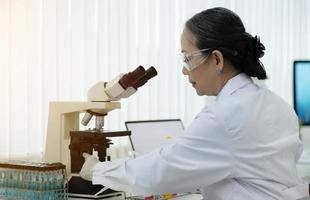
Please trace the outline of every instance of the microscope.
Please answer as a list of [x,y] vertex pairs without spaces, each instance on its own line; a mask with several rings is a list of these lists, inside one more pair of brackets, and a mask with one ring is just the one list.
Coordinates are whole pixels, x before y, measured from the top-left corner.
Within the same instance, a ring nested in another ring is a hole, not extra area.
[[[49,106],[49,110],[47,131],[44,161],[49,163],[60,162],[66,166],[67,173],[69,178],[72,173],[79,173],[84,162],[82,155],[85,152],[90,154],[94,151],[98,152],[99,161],[105,161],[110,159],[106,152],[109,147],[112,143],[109,137],[116,137],[129,136],[131,131],[106,131],[104,128],[104,120],[110,111],[121,108],[119,100],[123,98],[127,98],[133,94],[150,79],[157,75],[156,69],[152,66],[146,70],[140,65],[134,71],[124,74],[120,74],[109,82],[98,82],[88,90],[88,102],[50,102]],[[82,125],[87,126],[92,118],[95,118],[95,127],[87,130],[80,130],[80,121]],[[80,120],[80,113],[84,113],[84,117]]]

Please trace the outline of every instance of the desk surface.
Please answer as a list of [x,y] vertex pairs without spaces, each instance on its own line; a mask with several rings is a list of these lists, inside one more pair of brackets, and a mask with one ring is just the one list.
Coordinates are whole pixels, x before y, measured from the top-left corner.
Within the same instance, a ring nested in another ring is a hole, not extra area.
[[[186,195],[171,199],[172,200],[202,200],[202,196],[199,194],[188,194],[190,195]],[[84,199],[78,198],[68,198],[68,200],[82,200]],[[125,199],[131,200],[130,196],[129,198],[127,198]],[[111,199],[106,199],[109,200],[113,200],[113,198]],[[132,200],[134,200],[133,198]]]
[[[188,194],[174,198],[170,199],[173,200],[202,200],[203,198],[201,194]],[[135,200],[135,198],[133,197],[129,197],[125,199],[131,200]]]
[[187,195],[180,197],[178,197],[171,200],[202,200],[202,198],[203,200],[202,195],[198,194],[189,194],[191,195]]

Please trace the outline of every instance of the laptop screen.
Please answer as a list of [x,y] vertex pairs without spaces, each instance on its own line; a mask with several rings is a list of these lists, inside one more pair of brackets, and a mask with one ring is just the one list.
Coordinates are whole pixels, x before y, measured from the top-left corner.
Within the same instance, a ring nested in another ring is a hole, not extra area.
[[160,120],[138,121],[129,121],[125,122],[126,129],[131,131],[131,137],[133,149],[137,155],[145,154],[159,147],[163,146],[172,141],[182,133],[184,128],[181,119],[170,119],[168,120]]
[[310,61],[295,61],[294,64],[294,74],[293,78],[294,82],[293,81],[294,107],[296,112],[303,126],[304,125],[310,125],[310,77],[309,79],[310,73]]

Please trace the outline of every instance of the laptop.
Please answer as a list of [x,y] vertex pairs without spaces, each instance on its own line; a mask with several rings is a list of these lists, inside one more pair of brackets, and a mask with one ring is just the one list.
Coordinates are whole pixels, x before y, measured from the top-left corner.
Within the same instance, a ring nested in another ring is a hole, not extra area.
[[165,145],[174,140],[184,131],[184,127],[182,121],[179,119],[166,119],[162,120],[157,120],[135,121],[126,121],[125,123],[126,129],[131,131],[130,142],[135,155],[140,155],[148,153],[155,149]]
[[[126,121],[125,123],[126,129],[131,131],[131,136],[129,137],[131,144],[133,150],[135,154],[133,155],[142,155],[148,153],[169,143],[173,141],[183,133],[184,129],[183,122],[179,119],[165,119],[163,120],[158,120],[136,121]],[[186,194],[166,194],[164,195],[157,195],[148,197],[154,199],[160,199],[166,195],[167,197],[172,196],[176,197],[180,196],[179,198],[185,199]],[[135,196],[134,199],[144,199],[149,198],[142,196]],[[193,195],[187,198],[192,199],[192,196],[197,194],[191,194]],[[202,195],[199,195],[200,200]],[[197,193],[197,191],[193,192]]]

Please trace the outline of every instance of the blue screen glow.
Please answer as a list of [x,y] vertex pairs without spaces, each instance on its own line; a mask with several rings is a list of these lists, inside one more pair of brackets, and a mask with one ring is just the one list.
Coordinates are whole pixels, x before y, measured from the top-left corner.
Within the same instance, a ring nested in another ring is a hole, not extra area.
[[310,124],[310,61],[308,62],[295,62],[294,71],[294,75],[295,75],[294,79],[295,83],[294,89],[295,101],[295,109],[297,114],[299,118],[302,122],[304,124]]

